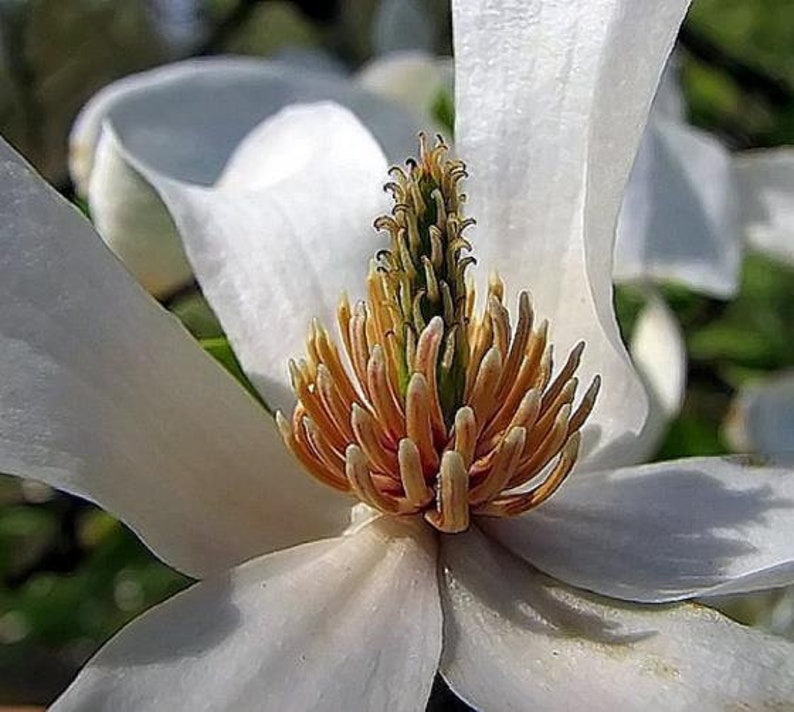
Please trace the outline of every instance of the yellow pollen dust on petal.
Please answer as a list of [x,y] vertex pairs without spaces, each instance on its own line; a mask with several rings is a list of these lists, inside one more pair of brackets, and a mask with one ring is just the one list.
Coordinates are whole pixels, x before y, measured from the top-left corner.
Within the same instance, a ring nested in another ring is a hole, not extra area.
[[466,531],[472,516],[508,517],[522,514],[542,504],[561,486],[577,460],[581,430],[595,404],[601,380],[597,375],[577,402],[577,371],[586,345],[577,343],[556,373],[546,320],[537,323],[528,293],[519,294],[515,325],[504,302],[504,284],[492,276],[482,314],[474,314],[475,294],[464,273],[473,260],[464,232],[474,221],[460,216],[464,198],[458,184],[466,175],[464,163],[447,158],[447,148],[440,136],[432,149],[420,135],[420,157],[390,171],[394,180],[386,185],[396,201],[390,214],[376,219],[374,227],[389,234],[390,246],[376,254],[367,277],[367,299],[351,305],[344,295],[336,312],[343,354],[323,325],[312,322],[305,360],[289,362],[292,385],[298,401],[290,421],[277,412],[277,423],[284,442],[312,476],[332,488],[352,495],[376,510],[393,516],[421,515],[441,533]]

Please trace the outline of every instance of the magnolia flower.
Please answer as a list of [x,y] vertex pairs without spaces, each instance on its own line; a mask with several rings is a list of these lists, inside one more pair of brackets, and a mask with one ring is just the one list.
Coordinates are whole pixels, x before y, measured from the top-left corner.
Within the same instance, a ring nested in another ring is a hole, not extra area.
[[[794,479],[788,469],[717,458],[634,466],[644,435],[647,400],[618,335],[611,304],[611,252],[620,198],[658,76],[686,7],[686,1],[454,3],[457,92],[457,150],[469,167],[467,214],[478,217],[475,229],[460,216],[462,166],[435,147],[392,177],[393,208],[379,188],[388,164],[376,142],[347,110],[328,104],[297,106],[258,127],[233,154],[218,187],[191,185],[136,162],[172,212],[196,274],[249,375],[270,404],[281,409],[280,434],[313,476],[307,476],[282,446],[274,423],[117,265],[82,218],[39,182],[7,147],[0,163],[3,221],[0,403],[3,413],[0,468],[89,497],[125,520],[165,562],[203,580],[122,630],[83,670],[54,709],[200,708],[422,709],[437,669],[460,696],[479,708],[721,708],[786,705],[794,692],[792,644],[735,624],[687,598],[782,585],[794,579],[789,529],[794,519]],[[350,290],[338,313],[347,330],[348,369],[328,332],[342,288]],[[292,363],[298,406],[283,372],[287,358],[300,355],[309,317],[315,316],[306,361]],[[368,270],[377,243],[367,226],[374,216],[391,241]],[[257,162],[267,145],[289,146],[289,152]],[[463,278],[467,265],[482,299],[476,305]],[[554,369],[547,341],[569,359]],[[476,246],[478,265],[467,264],[468,239]],[[510,327],[507,309],[518,303],[518,315]],[[592,387],[577,397],[577,378]]]
[[[78,192],[87,197],[95,224],[101,235],[148,291],[162,297],[187,283],[192,273],[168,211],[133,163],[141,162],[163,174],[194,183],[223,185],[223,166],[247,129],[291,100],[332,98],[349,106],[375,134],[393,161],[411,152],[419,126],[441,130],[431,112],[442,95],[451,96],[453,71],[451,59],[434,58],[420,51],[393,52],[367,65],[351,80],[329,68],[321,74],[293,64],[226,58],[178,63],[115,82],[96,95],[82,110],[71,135],[71,168]],[[651,395],[656,437],[647,437],[646,454],[650,454],[681,405],[685,380],[686,362],[681,333],[670,310],[655,296],[639,318],[637,335],[632,341],[632,355]],[[261,145],[263,154],[278,153],[272,142]],[[403,112],[377,98],[377,94],[404,107]],[[235,106],[234,121],[229,121],[227,106]]]
[[417,112],[420,117],[423,126],[432,126],[437,120],[435,112],[439,100],[452,97],[454,82],[452,57],[437,57],[418,50],[401,50],[377,57],[364,65],[357,73],[355,77],[356,82],[372,92],[386,97],[408,109]]

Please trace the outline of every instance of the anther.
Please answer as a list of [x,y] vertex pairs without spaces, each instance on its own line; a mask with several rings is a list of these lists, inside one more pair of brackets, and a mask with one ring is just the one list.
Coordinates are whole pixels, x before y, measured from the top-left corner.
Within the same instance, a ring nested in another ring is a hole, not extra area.
[[349,483],[335,471],[328,467],[309,451],[305,442],[301,442],[296,436],[297,430],[292,428],[281,412],[276,411],[276,421],[281,437],[288,448],[303,466],[319,481],[341,492],[350,492]]
[[471,465],[474,457],[477,440],[477,425],[474,412],[468,405],[459,409],[456,413],[454,424],[454,450],[458,452],[462,459],[467,470]]
[[369,469],[368,459],[357,445],[350,444],[345,453],[345,471],[347,479],[351,488],[359,499],[381,511],[393,514],[399,513],[400,509],[399,502],[393,497],[381,492],[374,482]]
[[372,405],[379,420],[388,436],[395,441],[404,435],[404,417],[399,404],[395,399],[390,386],[383,348],[379,343],[373,347],[367,369],[367,384]]
[[511,429],[498,447],[491,471],[481,482],[469,491],[469,502],[473,507],[486,502],[498,495],[506,486],[513,476],[519,463],[526,439],[526,430],[521,427]]
[[448,451],[443,454],[437,480],[436,509],[425,512],[424,518],[439,530],[446,533],[456,533],[464,531],[469,527],[468,475],[462,459],[456,451]]
[[570,472],[576,460],[581,437],[577,433],[568,441],[558,462],[546,480],[540,485],[529,492],[495,499],[477,508],[476,513],[482,515],[500,517],[518,516],[538,506],[548,499],[559,487]]
[[415,373],[411,376],[406,393],[406,434],[416,445],[419,451],[424,471],[435,470],[438,466],[438,455],[433,442],[430,408],[430,394],[426,378],[420,373]]
[[502,361],[500,351],[495,347],[491,347],[483,359],[474,383],[471,394],[468,400],[468,404],[473,410],[478,423],[484,424],[491,414],[495,401],[494,396],[502,371]]
[[385,436],[378,423],[373,416],[358,404],[354,404],[351,413],[351,424],[357,443],[378,470],[385,473],[396,472],[396,458],[393,451],[388,449]]
[[445,433],[444,420],[439,395],[437,379],[437,369],[439,353],[444,330],[443,320],[439,317],[434,317],[421,333],[417,343],[414,364],[414,370],[424,375],[428,386],[428,398],[430,409],[431,423],[434,434],[437,438],[442,438]]
[[408,438],[404,438],[399,442],[398,453],[398,458],[400,477],[408,502],[419,510],[424,507],[433,499],[434,493],[432,489],[428,487],[425,481],[419,451],[413,441]]

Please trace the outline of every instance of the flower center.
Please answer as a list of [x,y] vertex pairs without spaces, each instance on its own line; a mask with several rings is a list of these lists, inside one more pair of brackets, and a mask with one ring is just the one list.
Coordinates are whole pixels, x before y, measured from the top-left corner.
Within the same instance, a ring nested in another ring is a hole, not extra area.
[[326,329],[315,321],[307,342],[308,359],[289,362],[292,384],[298,400],[290,422],[279,412],[276,420],[285,443],[314,478],[389,515],[422,515],[438,530],[449,534],[467,530],[471,514],[500,517],[519,515],[541,504],[557,490],[576,462],[582,426],[592,410],[601,382],[596,376],[574,410],[578,380],[575,375],[585,346],[580,341],[553,379],[552,348],[547,339],[548,322],[536,323],[528,294],[520,293],[515,327],[503,302],[504,286],[492,277],[482,315],[474,316],[474,289],[465,280],[471,246],[462,233],[474,221],[459,216],[464,197],[457,184],[466,174],[463,162],[448,159],[442,139],[431,149],[421,135],[419,161],[407,160],[407,169],[392,168],[393,181],[386,186],[396,200],[391,215],[378,218],[374,226],[389,233],[391,246],[375,255],[367,280],[367,299],[352,307],[344,296],[338,308],[338,323],[349,368]]

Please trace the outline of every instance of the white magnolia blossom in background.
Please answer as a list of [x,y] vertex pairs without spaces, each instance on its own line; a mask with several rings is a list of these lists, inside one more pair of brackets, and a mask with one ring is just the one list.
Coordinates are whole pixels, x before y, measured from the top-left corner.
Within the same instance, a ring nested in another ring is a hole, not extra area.
[[794,372],[783,372],[759,381],[752,381],[741,389],[732,406],[725,429],[726,437],[734,450],[775,456],[788,453],[794,453]]
[[[458,151],[471,169],[467,188],[480,287],[494,268],[505,278],[507,304],[529,287],[538,312],[550,320],[554,344],[563,353],[585,339],[582,380],[601,374],[603,387],[583,435],[586,447],[574,474],[557,494],[536,511],[511,519],[476,518],[464,534],[439,535],[414,518],[374,517],[347,531],[352,501],[313,482],[288,456],[268,415],[143,293],[106,250],[85,220],[41,183],[7,146],[0,159],[2,253],[0,257],[0,470],[44,481],[93,500],[128,523],[164,562],[203,580],[128,626],[96,655],[53,709],[423,709],[437,669],[458,695],[480,709],[716,709],[786,705],[794,693],[793,644],[739,625],[687,599],[708,594],[749,591],[794,582],[794,472],[709,457],[636,467],[646,436],[647,398],[620,340],[612,307],[612,245],[620,201],[656,83],[687,5],[686,0],[479,1],[454,3]],[[188,182],[129,152],[123,134],[107,126],[101,139],[156,187],[179,227],[191,265],[251,380],[270,404],[290,408],[285,361],[300,353],[311,316],[331,324],[340,290],[361,295],[369,257],[380,245],[370,225],[387,208],[381,186],[389,163],[375,140],[347,109],[328,103],[289,108],[256,128],[234,151],[215,185]]]
[[[791,457],[794,453],[794,372],[787,371],[751,382],[740,389],[732,404],[723,429],[725,438],[732,449],[744,453],[754,453],[764,457]],[[759,627],[794,640],[794,586],[778,590],[742,596],[739,600],[729,599],[726,605],[727,611],[738,605],[740,613]]]
[[736,160],[737,179],[740,189],[742,218],[746,228],[747,242],[750,248],[788,264],[794,265],[794,172],[794,149],[787,147],[781,149],[749,151],[739,155]]
[[373,92],[386,97],[407,109],[418,112],[423,126],[433,126],[437,120],[433,113],[438,100],[445,97],[451,100],[454,92],[454,80],[453,61],[451,57],[435,57],[425,52],[413,50],[395,52],[378,57],[364,65],[357,73],[355,79],[360,85]]
[[744,238],[738,208],[738,194],[731,154],[715,137],[688,124],[685,114],[685,103],[679,86],[677,62],[672,61],[664,73],[632,171],[623,203],[618,228],[615,259],[615,279],[619,282],[672,281],[718,298],[731,298],[738,289]]

